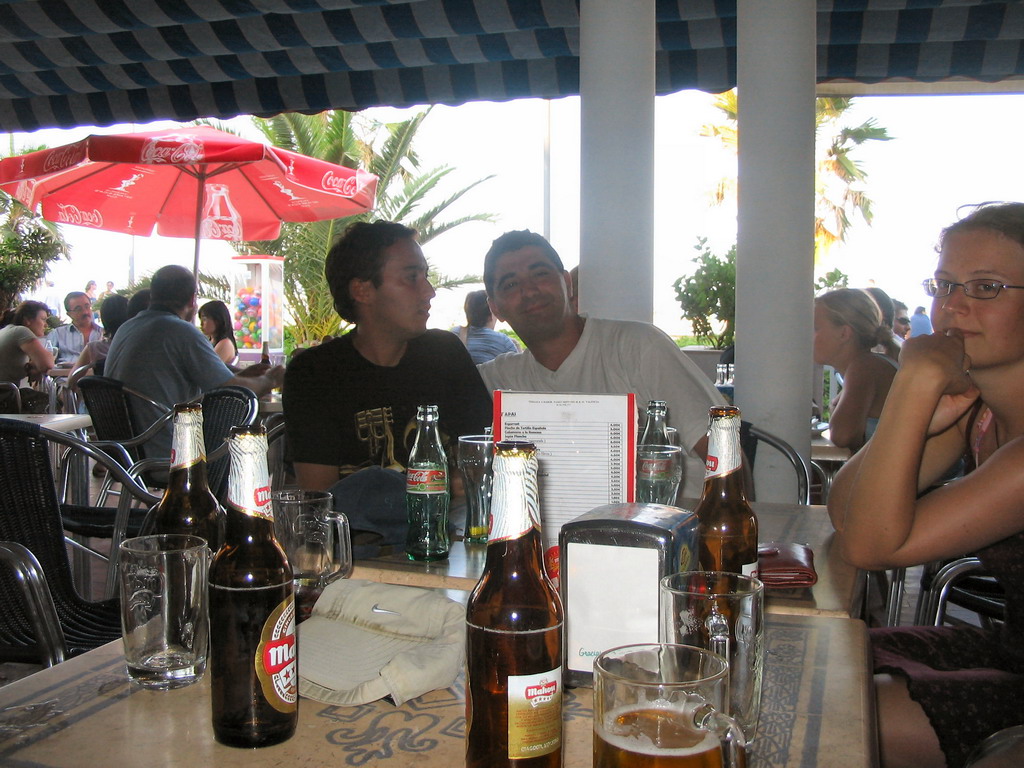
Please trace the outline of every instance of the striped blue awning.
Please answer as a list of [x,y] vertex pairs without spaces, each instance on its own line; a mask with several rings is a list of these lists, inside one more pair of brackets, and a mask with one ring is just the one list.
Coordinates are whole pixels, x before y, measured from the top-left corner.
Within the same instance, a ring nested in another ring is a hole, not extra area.
[[[0,4],[0,130],[11,132],[44,128],[252,114],[426,104],[572,95],[579,92],[579,0],[24,0]],[[975,80],[990,83],[1024,77],[1024,3],[1018,0],[818,0],[818,80],[859,82]],[[660,94],[693,88],[717,92],[736,85],[736,0],[658,0],[657,90]]]

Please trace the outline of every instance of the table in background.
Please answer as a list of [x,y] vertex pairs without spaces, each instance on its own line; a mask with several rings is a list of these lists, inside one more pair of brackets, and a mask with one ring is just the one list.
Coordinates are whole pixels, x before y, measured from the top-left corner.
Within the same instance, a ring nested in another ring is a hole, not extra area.
[[811,460],[812,468],[816,470],[822,479],[822,500],[827,501],[830,488],[835,476],[852,454],[848,448],[840,447],[831,442],[829,431],[825,431],[812,437],[811,446]]
[[[209,677],[188,688],[162,692],[132,688],[127,681],[120,641],[115,642],[0,689],[0,764],[54,768],[91,765],[190,765],[250,768],[265,766],[331,766],[452,768],[464,762],[465,704],[461,678],[452,688],[431,692],[398,708],[382,701],[358,707],[333,706],[302,699],[296,736],[282,744],[257,750],[227,748],[215,743],[211,727]],[[865,768],[876,765],[876,744],[865,625],[859,621],[799,616],[769,616],[766,635],[766,665],[762,714],[749,765],[753,768],[815,767],[820,768]],[[567,690],[563,707],[566,768],[589,768],[592,763],[592,697],[590,689]]]
[[[59,432],[76,436],[83,440],[88,439],[85,432],[91,425],[91,417],[87,414],[0,414],[0,418],[9,419],[32,423]],[[89,499],[89,477],[88,462],[84,457],[79,456],[73,458],[69,476],[69,497],[74,500]],[[58,446],[52,446],[51,451],[52,464],[56,477],[60,476],[61,451]]]
[[87,414],[0,414],[0,418],[11,419],[33,423],[63,433],[81,432],[91,427],[91,417]]
[[[818,615],[842,617],[858,616],[860,612],[861,586],[857,569],[849,565],[841,558],[833,529],[825,507],[756,502],[752,505],[758,517],[760,542],[774,541],[807,544],[813,550],[818,581],[813,588],[769,590],[765,607],[769,613]],[[486,547],[482,545],[469,545],[461,541],[453,543],[448,560],[429,563],[412,562],[401,552],[356,562],[352,577],[388,583],[434,588],[472,590],[483,569]],[[686,507],[692,509],[695,502]]]

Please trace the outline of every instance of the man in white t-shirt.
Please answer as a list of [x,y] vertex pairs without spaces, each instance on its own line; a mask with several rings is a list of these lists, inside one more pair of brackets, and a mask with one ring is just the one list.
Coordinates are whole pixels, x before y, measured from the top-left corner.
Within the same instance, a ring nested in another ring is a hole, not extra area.
[[687,454],[681,497],[694,498],[701,495],[707,446],[708,408],[725,401],[700,369],[686,357],[666,334],[652,324],[584,317],[575,311],[571,279],[555,249],[540,235],[526,230],[509,232],[496,239],[485,257],[484,282],[494,316],[509,323],[527,347],[525,351],[505,354],[477,367],[490,390],[604,393],[636,393],[638,409],[644,410],[649,400],[656,399],[668,402],[668,424],[674,427]]

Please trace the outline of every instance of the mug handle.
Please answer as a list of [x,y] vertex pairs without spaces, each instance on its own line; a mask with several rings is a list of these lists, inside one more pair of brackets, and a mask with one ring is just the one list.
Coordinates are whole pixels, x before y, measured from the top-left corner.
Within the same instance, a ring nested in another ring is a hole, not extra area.
[[746,741],[738,722],[730,716],[722,714],[709,704],[705,703],[694,712],[693,721],[698,728],[715,733],[718,737],[722,752],[722,768],[746,768]]
[[332,511],[326,517],[326,522],[333,527],[333,542],[332,561],[337,564],[336,570],[327,576],[326,583],[330,583],[338,579],[349,577],[353,571],[354,563],[352,558],[351,541],[349,522],[344,512]]
[[730,629],[727,617],[718,610],[718,601],[714,599],[711,603],[711,611],[704,623],[709,637],[709,650],[722,656],[728,663],[731,659],[730,652]]

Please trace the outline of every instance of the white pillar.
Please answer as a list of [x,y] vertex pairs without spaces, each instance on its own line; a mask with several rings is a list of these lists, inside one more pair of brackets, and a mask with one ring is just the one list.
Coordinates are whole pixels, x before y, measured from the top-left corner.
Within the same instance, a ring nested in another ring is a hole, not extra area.
[[647,321],[653,320],[654,102],[655,84],[655,0],[580,0],[581,179],[580,198],[580,310],[603,317]]
[[[816,25],[816,0],[738,0],[738,13],[739,195],[738,204],[736,401],[748,420],[788,441],[803,455],[809,458],[812,379],[813,254]],[[770,450],[759,450],[754,468],[758,500],[790,502],[795,499],[795,482],[788,464]]]

